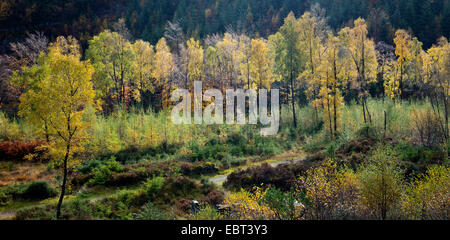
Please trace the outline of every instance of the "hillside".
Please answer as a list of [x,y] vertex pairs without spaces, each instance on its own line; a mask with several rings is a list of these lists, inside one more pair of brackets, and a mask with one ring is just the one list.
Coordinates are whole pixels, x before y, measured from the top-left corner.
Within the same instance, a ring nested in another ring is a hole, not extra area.
[[369,26],[369,34],[377,41],[391,42],[396,28],[407,29],[422,40],[425,47],[429,47],[441,36],[450,37],[450,4],[448,0],[396,0],[392,1],[370,0],[263,0],[175,0],[171,1],[157,0],[133,0],[129,1],[119,0],[72,0],[66,1],[50,0],[44,1],[22,0],[6,0],[0,3],[0,53],[7,51],[8,41],[15,41],[24,37],[27,32],[42,31],[53,40],[60,35],[72,35],[79,39],[85,48],[89,39],[109,26],[120,17],[125,17],[133,37],[156,43],[163,34],[167,21],[179,21],[184,31],[190,35],[202,38],[207,34],[224,32],[230,26],[237,31],[254,34],[259,33],[263,38],[273,33],[283,24],[283,20],[291,10],[298,16],[317,3],[326,10],[328,18],[328,23],[332,28],[337,29],[352,22],[355,18],[362,17],[368,20]]

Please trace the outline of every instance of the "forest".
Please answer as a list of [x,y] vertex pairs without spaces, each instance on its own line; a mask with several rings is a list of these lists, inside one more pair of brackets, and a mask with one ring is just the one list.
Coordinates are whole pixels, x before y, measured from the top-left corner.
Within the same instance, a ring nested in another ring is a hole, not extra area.
[[[0,34],[3,44],[0,59],[0,219],[31,220],[97,220],[101,219],[142,220],[400,220],[448,220],[450,200],[449,131],[450,57],[449,29],[450,5],[448,1],[418,1],[414,0],[380,1],[347,0],[343,1],[310,0],[261,1],[258,5],[252,1],[107,1],[41,1],[3,1],[0,6]],[[202,81],[203,88],[268,90],[280,89],[280,129],[275,136],[260,136],[259,131],[263,124],[223,124],[177,125],[171,121],[171,110],[177,103],[171,100],[172,93],[179,88],[193,90],[195,81]]]
[[276,32],[289,12],[293,11],[296,16],[301,15],[315,4],[320,4],[326,11],[330,27],[335,30],[347,25],[360,16],[368,21],[369,34],[376,42],[383,41],[392,45],[395,29],[405,29],[417,36],[428,49],[441,36],[450,37],[450,2],[446,0],[341,0],[337,1],[329,0],[201,0],[132,0],[128,1],[120,0],[69,0],[65,1],[55,0],[40,1],[26,0],[4,0],[0,4],[0,52],[9,51],[9,43],[25,38],[27,32],[41,31],[53,41],[60,35],[66,36],[70,35],[75,36],[85,48],[89,39],[98,34],[120,18],[124,18],[131,33],[137,39],[142,39],[155,44],[163,36],[167,21],[178,22],[186,34],[199,38],[203,38],[209,34],[223,33],[230,27],[254,35],[258,34],[265,38]]

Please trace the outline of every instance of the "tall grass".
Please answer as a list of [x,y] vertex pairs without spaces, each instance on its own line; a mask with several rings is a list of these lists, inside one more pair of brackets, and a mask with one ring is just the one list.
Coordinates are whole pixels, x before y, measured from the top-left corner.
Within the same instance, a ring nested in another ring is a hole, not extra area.
[[[298,106],[296,109],[298,129],[293,130],[292,109],[287,107],[283,108],[281,114],[282,133],[293,132],[298,135],[305,138],[305,145],[312,151],[322,147],[328,143],[340,146],[355,138],[361,137],[362,130],[366,128],[370,128],[372,138],[384,136],[396,139],[410,139],[414,137],[414,120],[415,112],[425,111],[428,110],[432,111],[432,106],[428,101],[412,102],[394,102],[388,99],[384,100],[368,99],[368,105],[372,120],[370,124],[365,125],[361,105],[353,102],[344,106],[341,110],[338,121],[338,139],[331,139],[328,128],[323,126],[323,121],[322,110],[318,110],[318,122],[314,108],[310,106]],[[386,115],[386,132],[384,126],[385,122]]]
[[167,151],[167,146],[176,146],[176,151],[181,154],[187,155],[191,154],[194,148],[202,147],[209,142],[214,142],[209,145],[224,143],[230,135],[243,131],[248,135],[252,136],[256,134],[257,129],[252,127],[247,128],[237,125],[206,125],[184,124],[176,125],[171,120],[170,111],[165,111],[157,113],[140,109],[133,109],[129,111],[120,110],[108,116],[101,115],[97,115],[93,112],[89,113],[93,119],[93,123],[89,129],[90,140],[85,143],[85,150],[93,155],[102,155],[124,151],[163,147],[163,151]]
[[20,119],[10,118],[4,113],[0,112],[0,141],[28,141],[35,140],[39,138],[36,133],[37,129],[30,124]]
[[[414,130],[412,123],[413,112],[432,108],[430,103],[426,101],[414,102],[409,103],[407,102],[394,102],[390,100],[381,101],[379,100],[370,99],[368,102],[369,109],[372,119],[370,126],[372,128],[379,134],[384,134],[384,129],[385,117],[386,115],[386,136],[396,139],[411,137]],[[343,108],[340,129],[345,132],[349,132],[354,135],[365,126],[363,119],[362,109],[360,105],[353,103]]]
[[[188,155],[197,149],[209,144],[208,146],[226,144],[229,138],[234,142],[235,135],[244,137],[235,144],[245,145],[252,144],[258,148],[256,152],[266,148],[279,148],[280,144],[290,141],[297,141],[305,138],[305,145],[314,148],[319,148],[324,144],[331,142],[327,127],[323,126],[322,113],[309,106],[297,106],[297,112],[298,129],[293,128],[291,107],[283,106],[281,111],[280,128],[279,135],[271,138],[260,138],[259,133],[260,125],[194,125],[176,125],[172,123],[169,110],[157,113],[137,108],[129,110],[119,110],[110,115],[97,114],[92,108],[85,115],[92,123],[88,130],[90,138],[84,144],[86,154],[92,157],[100,155],[114,154],[123,151],[129,151],[164,146],[163,152],[167,150],[166,146],[175,146],[177,153]],[[411,123],[414,111],[432,108],[428,102],[403,103],[370,99],[368,104],[372,119],[370,127],[378,135],[384,134],[384,120],[386,111],[386,136],[394,138],[408,138],[412,136],[413,127]],[[346,104],[342,110],[338,123],[339,138],[334,140],[334,144],[341,145],[357,137],[363,127],[368,127],[364,124],[361,106],[356,103]],[[0,141],[13,140],[29,141],[39,137],[39,132],[24,120],[8,119],[4,114],[0,113]],[[243,147],[239,149],[223,149],[223,151],[234,150],[237,156],[248,155],[242,149],[249,150]],[[279,152],[275,149],[268,152]]]

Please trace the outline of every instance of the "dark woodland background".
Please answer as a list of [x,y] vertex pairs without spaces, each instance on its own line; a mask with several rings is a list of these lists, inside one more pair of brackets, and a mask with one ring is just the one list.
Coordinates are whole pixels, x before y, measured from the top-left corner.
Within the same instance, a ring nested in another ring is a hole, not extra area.
[[87,40],[109,27],[119,18],[124,18],[134,38],[149,41],[153,44],[163,35],[167,21],[178,21],[187,35],[202,38],[208,34],[224,32],[229,28],[252,35],[266,37],[279,29],[288,13],[292,11],[298,16],[318,2],[325,10],[328,17],[328,23],[332,28],[337,29],[350,23],[356,18],[361,17],[367,19],[369,26],[369,34],[376,42],[381,41],[391,44],[396,29],[406,29],[423,41],[425,49],[429,47],[441,36],[450,37],[450,1],[446,0],[283,0],[102,0],[2,0],[0,4],[0,53],[8,53],[9,42],[20,40],[27,34],[36,31],[42,32],[52,40],[61,35],[72,35],[81,41],[84,48],[87,44]]

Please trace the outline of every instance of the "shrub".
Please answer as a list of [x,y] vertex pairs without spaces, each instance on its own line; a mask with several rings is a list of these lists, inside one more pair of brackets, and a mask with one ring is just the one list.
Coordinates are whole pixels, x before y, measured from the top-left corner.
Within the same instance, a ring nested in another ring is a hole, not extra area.
[[5,191],[0,191],[0,206],[6,205],[8,202],[10,198]]
[[55,197],[57,195],[57,191],[53,188],[45,181],[38,181],[29,183],[21,195],[22,198],[26,199],[35,200],[39,200],[46,199],[51,197]]
[[14,164],[12,162],[8,162],[8,163],[7,167],[8,171],[12,171],[13,167],[14,169]]
[[26,160],[25,156],[33,155],[38,156],[33,159],[43,160],[45,152],[44,148],[39,148],[44,145],[44,141],[33,141],[29,142],[11,141],[6,141],[1,143],[0,144],[0,161],[13,161],[20,162]]
[[305,176],[300,177],[297,191],[305,193],[306,215],[307,219],[323,220],[340,219],[354,219],[357,215],[358,197],[359,197],[357,177],[351,170],[339,170],[336,163],[329,159],[330,160],[325,161],[319,166],[308,170]]
[[325,139],[325,135],[323,134],[319,134],[312,136],[308,136],[306,137],[303,145],[303,149],[307,152],[315,152],[321,150],[324,146]]
[[0,188],[0,205],[5,205],[14,200],[41,200],[57,196],[57,191],[53,188],[45,181],[38,181],[36,182],[31,182],[27,184],[22,184],[18,185],[8,186]]
[[341,147],[337,152],[340,153],[347,154],[355,152],[358,153],[367,153],[372,149],[375,144],[375,143],[372,139],[368,138],[359,138],[361,139],[356,139],[351,141],[346,145]]
[[356,134],[357,136],[363,138],[378,139],[379,135],[380,137],[380,132],[378,128],[375,127],[368,124],[363,126],[356,132]]
[[64,212],[67,217],[71,219],[80,220],[90,220],[93,218],[92,214],[93,214],[90,208],[88,200],[82,200],[78,198],[65,205],[67,208]]
[[145,189],[149,195],[152,195],[157,193],[162,189],[165,179],[162,177],[155,177],[147,179],[147,180],[144,184]]
[[152,202],[149,202],[137,213],[136,218],[138,220],[166,220],[167,218],[167,213],[164,211],[155,206]]
[[298,175],[304,174],[309,167],[310,163],[308,162],[300,162],[293,164],[283,164],[273,167],[266,163],[260,166],[254,167],[249,168],[244,170],[231,173],[227,178],[223,185],[224,187],[235,190],[238,190],[242,188],[250,190],[255,186],[261,186],[262,183],[266,187],[272,186],[280,189],[285,191],[289,191],[295,184]]
[[178,177],[174,179],[169,181],[170,185],[171,191],[177,195],[182,196],[186,196],[194,192],[198,189],[198,186],[195,181],[187,177]]
[[110,159],[105,162],[105,164],[107,167],[107,168],[113,172],[122,172],[124,169],[123,165],[117,161],[115,157],[111,157]]
[[403,189],[403,181],[402,177],[403,173],[399,167],[398,157],[395,151],[394,152],[390,146],[379,146],[371,157],[369,163],[362,167],[358,174],[360,183],[362,206],[366,207],[368,214],[373,213],[377,218],[385,220],[389,217],[394,218],[393,214],[391,214],[399,202]]
[[237,132],[235,132],[228,136],[227,143],[234,145],[244,145],[246,142],[246,140],[244,136]]
[[409,219],[422,220],[446,220],[450,219],[450,215],[447,207],[450,205],[450,168],[445,166],[433,166],[428,169],[426,173],[413,181],[409,187],[407,192],[402,201],[402,209],[403,211]]
[[94,177],[88,182],[92,185],[104,185],[111,177],[111,170],[106,166],[102,166],[102,167],[94,169],[93,174]]
[[86,174],[91,172],[95,170],[95,169],[99,169],[103,166],[106,166],[110,171],[115,172],[122,172],[124,169],[124,167],[120,162],[119,163],[113,155],[112,157],[105,161],[97,160],[90,160],[85,162],[82,166],[78,167],[78,170],[82,173]]
[[15,219],[18,220],[53,220],[56,218],[54,206],[46,205],[44,206],[35,206],[22,208],[17,211],[15,215]]
[[216,208],[208,205],[204,206],[203,206],[199,209],[193,215],[189,217],[189,220],[222,220],[223,218],[223,217],[218,211]]
[[214,163],[210,162],[202,162],[194,165],[192,171],[195,174],[201,175],[204,174],[210,174],[217,173],[219,170]]
[[264,197],[264,193],[261,189],[257,188],[252,193],[242,190],[240,192],[232,193],[227,194],[224,201],[224,205],[228,205],[230,210],[228,214],[230,218],[240,220],[268,220],[275,219],[276,213],[264,202],[262,200]]
[[224,198],[224,195],[221,193],[214,190],[212,190],[206,195],[202,198],[202,201],[207,202],[209,204],[214,206],[223,202]]
[[0,205],[5,205],[7,204],[11,201],[16,200],[21,198],[21,195],[27,186],[26,184],[21,184],[19,185],[14,185],[2,187],[0,189]]
[[99,161],[97,160],[91,161],[86,165],[84,165],[81,169],[80,167],[80,171],[87,173],[92,171],[93,176],[94,177],[88,181],[92,185],[96,184],[99,185],[103,185],[110,182],[112,178],[113,173],[119,173],[123,171],[124,170],[124,166],[115,160],[115,157],[111,157],[111,158],[104,162]]
[[181,162],[179,166],[180,168],[180,169],[184,175],[190,175],[192,173],[193,169],[193,165],[191,163],[185,162]]
[[279,191],[281,190],[274,188],[270,188],[266,190],[266,191],[262,200],[265,203],[276,213],[276,218],[282,220],[294,220],[300,218],[300,212],[302,209],[301,205],[299,205],[297,200],[298,198],[296,193],[292,189],[288,192]]
[[412,112],[410,118],[412,121],[413,130],[413,135],[418,143],[420,143],[427,147],[433,147],[438,146],[445,142],[446,137],[445,136],[445,129],[444,124],[439,115],[433,113],[428,109],[426,110],[421,110]]
[[95,169],[100,167],[101,165],[102,167],[102,162],[99,160],[91,160],[84,162],[84,164],[82,166],[78,167],[78,171],[84,174],[90,173],[91,172]]
[[262,155],[265,156],[272,156],[281,152],[280,149],[280,147],[272,141],[270,141],[270,142],[264,145],[263,144],[262,151]]
[[192,208],[192,201],[187,199],[185,199],[183,198],[176,202],[176,209],[178,209],[181,213],[186,214],[191,212]]
[[149,175],[145,169],[143,170],[137,169],[133,171],[124,172],[120,173],[112,173],[112,175],[110,179],[105,183],[106,185],[115,186],[123,186],[135,184],[140,182],[146,179]]
[[146,192],[141,189],[124,189],[126,190],[121,190],[110,198],[105,200],[107,201],[105,202],[119,203],[119,202],[127,206],[128,207],[139,206],[143,205],[147,200],[148,202],[148,196]]
[[218,172],[219,170],[214,163],[210,162],[198,162],[194,164],[192,164],[187,162],[183,162],[179,165],[181,172],[185,175],[195,175],[212,174]]

